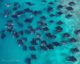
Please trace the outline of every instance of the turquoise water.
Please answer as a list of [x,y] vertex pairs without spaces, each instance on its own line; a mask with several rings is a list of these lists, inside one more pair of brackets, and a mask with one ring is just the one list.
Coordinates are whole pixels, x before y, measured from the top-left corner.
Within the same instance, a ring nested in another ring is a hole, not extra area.
[[[79,22],[80,24],[79,13],[79,5],[78,0],[75,1],[75,0],[56,0],[0,0],[0,64],[80,64],[80,56],[79,46],[80,44],[79,33],[77,34],[75,34],[75,30],[76,31],[80,29]],[[66,6],[67,7],[69,6],[73,7],[74,10],[66,10]],[[74,57],[73,59],[75,60],[68,60],[69,55]],[[66,37],[62,35],[65,33],[67,33],[71,36]],[[67,13],[68,14],[72,14],[72,17],[66,18]],[[31,45],[32,46],[35,47],[36,50],[30,50]],[[78,48],[77,49],[76,53],[74,50],[73,52],[70,50],[74,48]],[[72,5],[74,6],[69,5],[69,2],[74,2],[76,3]],[[36,56],[36,58],[32,59],[31,56],[32,54]],[[62,30],[57,30],[56,27],[62,28]],[[36,39],[40,39],[37,42],[33,41],[31,41]],[[58,8],[58,5],[62,5],[61,9]],[[58,24],[58,21],[61,21],[62,23],[63,24]],[[12,15],[16,15],[18,17],[12,17]],[[21,11],[22,13],[18,15],[18,12]],[[13,8],[17,6],[19,8],[15,9]],[[19,40],[23,42],[22,43],[18,43]],[[14,2],[15,4],[17,1],[17,5],[14,6]],[[28,9],[27,11],[23,11],[27,8]],[[40,21],[44,24],[40,24],[39,22]],[[49,10],[51,9],[47,9],[51,7],[53,9]],[[20,34],[20,32],[21,30],[23,34]],[[72,38],[74,38],[74,40],[69,40]],[[29,20],[25,21],[26,19],[30,19],[30,21]],[[41,48],[42,45],[45,48]],[[26,60],[27,61],[24,60],[28,58],[28,61]],[[52,14],[53,14],[53,16],[49,16]],[[42,15],[44,17],[41,19]],[[48,29],[43,29],[46,27]],[[26,2],[29,2],[27,5]],[[38,11],[38,13],[36,12],[33,11]],[[61,12],[59,14],[58,14],[58,12]],[[36,28],[40,28],[39,30]],[[48,36],[45,34],[49,34]],[[61,13],[63,14],[59,15],[60,14]],[[45,16],[46,18],[46,19],[44,18]],[[30,22],[31,20],[33,22]],[[34,4],[29,4],[32,3]],[[52,21],[54,22],[49,22]],[[56,41],[56,46],[55,44]],[[28,10],[30,9],[30,11]],[[76,42],[75,40],[76,38]],[[57,43],[58,41],[58,45]],[[25,45],[25,49],[24,47]]]

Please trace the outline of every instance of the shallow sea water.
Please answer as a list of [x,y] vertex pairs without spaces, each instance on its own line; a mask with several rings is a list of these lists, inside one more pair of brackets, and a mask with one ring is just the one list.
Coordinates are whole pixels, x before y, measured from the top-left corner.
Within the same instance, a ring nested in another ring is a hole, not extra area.
[[[42,0],[4,0],[0,0],[0,64],[80,64],[80,47],[79,48],[80,42],[80,34],[77,35],[73,32],[76,30],[80,29],[80,24],[79,26],[80,21],[79,16],[80,16],[79,11],[80,4],[78,0],[47,0],[43,0],[45,2],[42,2]],[[26,11],[26,12],[18,16],[18,18],[14,18],[10,15],[16,14],[17,11],[22,11],[26,8],[28,8],[32,10],[33,11],[38,10],[36,11],[41,11],[42,13],[35,15]],[[32,33],[29,32],[19,36],[18,38],[14,37],[13,31],[14,33],[14,31],[18,32],[22,30],[28,30],[30,25],[31,26],[32,26],[35,31],[36,32],[31,31]],[[63,28],[62,32],[59,32],[59,33],[55,31],[55,27],[59,25],[55,24],[59,21],[61,21],[64,23],[61,25],[60,26]],[[20,39],[24,37],[28,40],[23,42],[26,47],[27,45],[27,50],[25,50],[23,49],[23,45],[19,45],[17,41],[19,39]],[[51,44],[53,47],[53,49],[51,49],[47,47],[47,50],[45,50],[41,49],[40,45],[42,45],[44,46],[45,44],[41,44],[43,43],[41,41],[46,41],[46,45],[47,44]],[[66,10],[66,7],[70,5],[68,3],[72,1],[76,3],[76,4],[72,6],[75,9],[71,11]],[[12,26],[6,26],[8,20],[14,21],[12,23],[13,29],[9,32],[6,30]],[[45,26],[50,30],[46,31],[41,28],[45,27],[38,24],[38,23],[40,20],[48,25]],[[37,45],[30,44],[33,38],[40,38],[40,40],[40,41],[36,42],[39,44]],[[68,61],[66,58],[69,56],[73,56],[78,60],[74,61]],[[17,10],[13,10],[14,4],[16,1],[20,6],[21,7]],[[46,33],[50,33],[56,36],[56,38],[48,38],[46,35]],[[66,32],[70,34],[70,37],[68,38],[62,37],[62,34]],[[30,23],[28,23],[24,22],[26,18],[33,18],[32,22]],[[79,50],[78,52],[72,53],[70,49],[77,47]],[[47,8],[51,6],[54,9],[50,12],[47,12]],[[74,42],[70,42],[69,39],[73,37],[78,41]],[[55,44],[51,42],[56,42],[56,41],[60,43],[62,45],[58,46],[52,45]],[[36,49],[36,51],[33,51],[29,49],[30,46],[34,46]],[[38,59],[31,59],[31,54],[35,54],[37,58]],[[30,6],[24,3],[27,2],[31,2],[35,4],[31,6]],[[59,4],[63,5],[63,8],[59,10],[57,7]],[[73,16],[69,18],[64,17],[68,14],[72,14]],[[41,20],[40,18],[41,16],[44,16],[48,19],[44,20]],[[2,39],[1,37],[2,33],[6,34],[6,37]],[[63,14],[61,15],[57,15],[58,10],[59,11],[62,11]],[[31,60],[31,62],[27,61],[25,61],[26,58],[30,58]],[[39,27],[42,29],[40,30],[36,30],[36,28]],[[50,14],[54,14],[54,16],[52,17],[50,17]],[[53,20],[53,23],[48,22],[51,20]],[[54,4],[49,4],[49,2],[51,2]],[[37,34],[37,33],[40,34],[40,37]],[[20,23],[22,24],[19,24]]]

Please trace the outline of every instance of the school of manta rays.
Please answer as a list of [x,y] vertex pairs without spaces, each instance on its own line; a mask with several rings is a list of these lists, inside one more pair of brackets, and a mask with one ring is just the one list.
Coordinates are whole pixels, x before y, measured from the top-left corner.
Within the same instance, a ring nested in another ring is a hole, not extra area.
[[[64,27],[63,27],[65,24],[63,20],[61,20],[55,21],[54,19],[58,17],[61,17],[63,14],[66,19],[72,18],[73,15],[71,14],[67,14],[60,10],[64,8],[66,9],[66,10],[71,12],[72,11],[74,10],[73,6],[77,5],[76,4],[74,1],[70,1],[67,5],[69,5],[65,7],[63,4],[58,4],[56,7],[57,10],[55,14],[54,12],[55,10],[53,6],[54,6],[55,3],[53,2],[48,2],[45,0],[40,1],[47,6],[43,6],[43,9],[39,10],[35,10],[34,7],[35,6],[36,6],[38,5],[32,2],[26,2],[22,5],[18,2],[8,3],[4,4],[5,8],[4,10],[3,8],[3,14],[4,18],[8,18],[6,20],[6,22],[4,26],[5,28],[1,30],[0,31],[0,39],[4,40],[5,39],[7,38],[7,33],[11,34],[16,40],[16,42],[21,48],[21,50],[25,51],[29,50],[35,53],[35,51],[39,50],[43,51],[47,51],[57,49],[55,48],[60,47],[67,44],[68,43],[72,44],[73,46],[75,42],[76,44],[78,40],[77,41],[76,37],[74,37],[68,32],[66,32]],[[33,60],[37,60],[38,58],[39,57],[35,54],[31,53],[30,56],[31,57],[26,57],[24,60],[26,64],[31,64],[32,59]],[[69,55],[71,56],[67,56],[66,60],[72,62],[76,62],[77,60],[77,58],[73,56]],[[76,47],[74,47],[69,49],[72,52],[70,53],[75,53],[79,52],[79,49]],[[74,31],[74,34],[77,35],[80,33],[80,29]],[[59,42],[58,40],[58,34],[61,38]],[[0,0],[1,3],[4,0]],[[48,19],[50,18],[55,18],[53,19]],[[29,37],[31,37],[30,41],[29,38]],[[45,15],[48,14],[47,16]],[[51,26],[53,27],[48,27]],[[25,27],[27,28],[24,28]],[[29,44],[31,45],[28,45]]]

